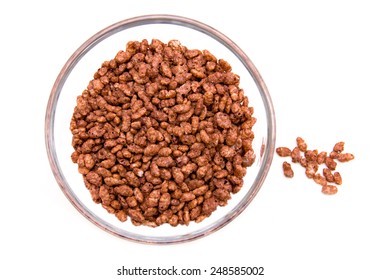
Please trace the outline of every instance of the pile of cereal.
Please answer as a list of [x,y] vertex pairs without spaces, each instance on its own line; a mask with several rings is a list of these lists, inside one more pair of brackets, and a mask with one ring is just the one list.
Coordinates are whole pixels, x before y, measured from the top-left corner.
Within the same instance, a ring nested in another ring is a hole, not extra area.
[[242,188],[247,167],[252,165],[255,159],[252,143],[254,136],[252,128],[256,121],[244,91],[239,86],[239,76],[231,72],[232,68],[226,60],[218,59],[208,51],[190,50],[173,39],[166,44],[154,38],[150,44],[147,40],[128,42],[125,51],[119,51],[112,60],[104,62],[77,100],[70,126],[73,135],[72,144],[75,150],[72,155],[72,161],[76,163],[94,202],[99,203],[109,212],[123,222],[130,218],[133,224],[155,227],[167,223],[173,226],[188,225],[190,221],[201,222],[220,206],[226,205],[231,196]]
[[[298,163],[305,168],[305,173],[307,177],[314,180],[318,184],[322,186],[322,192],[325,194],[336,194],[338,190],[337,185],[342,185],[342,178],[340,173],[336,171],[337,164],[336,160],[339,162],[346,162],[354,159],[354,155],[350,153],[343,153],[344,149],[344,142],[339,142],[335,144],[332,151],[328,154],[324,151],[319,152],[316,149],[312,150],[307,149],[307,145],[302,137],[297,137],[296,142],[297,146],[292,150],[286,147],[278,147],[276,150],[277,154],[282,157],[286,157],[290,156],[293,163]],[[286,177],[291,178],[295,175],[292,169],[291,164],[284,160],[283,165],[283,172]],[[322,173],[319,173],[319,165],[324,164],[327,166],[323,169]]]

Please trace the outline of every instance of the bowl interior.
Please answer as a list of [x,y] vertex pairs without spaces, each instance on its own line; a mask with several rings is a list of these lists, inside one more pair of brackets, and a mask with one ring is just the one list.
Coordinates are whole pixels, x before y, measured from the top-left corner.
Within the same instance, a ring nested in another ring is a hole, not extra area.
[[[265,178],[270,165],[274,149],[275,135],[275,123],[272,105],[265,86],[253,64],[237,46],[222,34],[215,30],[198,22],[177,17],[166,16],[130,19],[116,24],[96,34],[81,46],[68,61],[62,70],[53,88],[48,105],[46,117],[46,140],[49,159],[56,178],[60,186],[73,205],[87,218],[98,226],[111,233],[134,241],[160,243],[172,243],[195,239],[208,234],[222,227],[243,211],[259,190]],[[113,215],[109,214],[101,205],[93,202],[89,193],[84,185],[82,177],[77,170],[77,165],[72,163],[70,156],[73,151],[71,144],[72,136],[69,126],[73,110],[76,105],[76,97],[81,94],[94,74],[104,61],[112,59],[118,51],[124,49],[128,41],[140,41],[145,38],[149,41],[154,38],[166,43],[174,38],[189,49],[207,49],[218,58],[223,58],[232,65],[232,71],[240,76],[240,84],[254,109],[254,116],[258,119],[253,128],[255,135],[253,146],[256,156],[256,161],[247,171],[244,181],[244,186],[239,193],[233,195],[227,206],[218,208],[212,215],[200,223],[192,223],[188,226],[182,226],[172,227],[166,224],[156,228],[132,225],[130,221],[122,223]]]

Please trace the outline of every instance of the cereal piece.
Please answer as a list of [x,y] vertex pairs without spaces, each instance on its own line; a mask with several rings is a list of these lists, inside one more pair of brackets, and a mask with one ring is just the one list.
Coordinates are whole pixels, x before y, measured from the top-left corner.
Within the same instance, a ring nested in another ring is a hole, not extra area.
[[319,153],[316,160],[319,165],[325,162],[327,156],[327,152],[326,152],[323,151]]
[[121,211],[117,211],[115,214],[116,217],[122,222],[128,221],[127,220],[127,213],[123,210],[119,210]]
[[192,191],[194,195],[199,196],[203,195],[207,192],[208,188],[208,186],[206,185],[202,185],[204,186],[201,186],[197,188]]
[[317,169],[317,164],[313,162],[308,162],[306,168],[305,173],[308,178],[313,178],[315,176]]
[[144,200],[144,196],[142,192],[141,192],[139,188],[135,188],[134,191],[134,195],[136,199],[137,202],[142,203]]
[[209,144],[211,141],[209,134],[204,130],[201,130],[200,133],[200,137],[202,142],[206,144]]
[[120,185],[124,183],[122,180],[112,177],[108,177],[104,179],[105,184],[109,186],[111,186]]
[[205,200],[202,207],[202,213],[207,216],[211,215],[211,213],[215,211],[218,205],[217,200],[216,201],[215,197],[211,197],[206,199]]
[[188,193],[183,193],[180,199],[180,201],[188,202],[193,200],[193,198],[194,200],[196,196],[191,192],[186,192]]
[[322,186],[322,193],[327,195],[331,195],[336,194],[338,190],[336,186],[334,185],[327,185],[329,184]]
[[318,151],[316,150],[306,150],[304,154],[307,161],[308,162],[317,162],[318,155]]
[[242,166],[245,167],[251,166],[255,161],[256,157],[256,156],[253,150],[250,150],[246,152],[242,158]]
[[295,162],[300,162],[301,158],[300,149],[297,147],[296,147],[292,150],[291,154],[292,162],[297,163]]
[[332,183],[333,181],[334,183],[334,178],[332,173],[330,169],[328,168],[324,168],[323,170],[323,174],[327,181],[328,182]]
[[132,219],[137,222],[143,222],[145,219],[142,213],[139,211],[135,209],[128,209],[128,213],[131,218]]
[[227,114],[220,112],[219,112],[215,115],[215,119],[217,126],[218,126],[224,129],[228,129],[230,128],[232,124],[230,118]]
[[85,177],[87,181],[96,186],[100,187],[102,183],[102,181],[103,181],[101,176],[97,173],[93,171],[89,171],[91,172],[87,173]]
[[288,162],[284,161],[282,167],[283,165],[283,172],[286,177],[291,178],[294,176],[294,173],[292,169],[290,164]]
[[341,185],[342,183],[342,178],[340,173],[338,172],[334,172],[333,176],[334,180],[334,181],[337,185]]
[[342,153],[337,155],[337,160],[341,162],[346,162],[350,161],[354,159],[354,155],[350,153]]
[[279,156],[284,157],[291,156],[291,150],[289,148],[285,147],[278,147],[277,149],[276,147],[276,152]]
[[313,179],[315,182],[316,183],[322,186],[325,186],[327,183],[327,181],[325,177],[320,174],[314,174]]
[[225,140],[226,145],[231,146],[233,146],[237,141],[239,137],[238,131],[237,127],[230,127],[232,128],[228,129]]
[[339,154],[337,152],[333,151],[331,153],[330,151],[329,157],[332,159],[337,159]]
[[333,150],[333,151],[337,153],[341,153],[344,149],[344,145],[345,143],[343,142],[339,142],[335,144]]
[[304,157],[303,156],[300,160],[300,165],[305,168],[307,167],[307,159]]
[[161,147],[158,153],[159,156],[163,157],[167,157],[171,155],[172,151],[172,149],[168,147],[163,147],[162,149]]
[[169,224],[174,227],[178,225],[178,223],[179,219],[177,215],[173,215],[168,221]]
[[[216,172],[215,171],[214,176],[216,178],[223,178],[228,176],[229,172],[226,170],[220,170]],[[246,171],[246,169],[241,166],[239,167]],[[241,177],[243,177],[242,175]]]
[[168,208],[170,204],[171,199],[171,195],[169,193],[165,193],[161,195],[159,202],[159,206],[158,206],[160,211],[162,212],[168,209]]
[[337,164],[332,158],[328,157],[327,157],[325,161],[326,166],[331,170],[335,170],[337,165]]
[[174,167],[172,169],[172,175],[174,180],[177,184],[181,184],[184,180],[185,177],[183,173],[182,173],[180,168]]
[[231,197],[230,193],[227,190],[218,188],[214,192],[213,190],[213,194],[218,200],[222,201],[226,201],[230,199]]
[[306,152],[307,150],[307,145],[304,140],[300,137],[298,137],[296,138],[297,146],[301,152]]
[[228,146],[224,146],[220,149],[220,153],[222,157],[229,158],[233,157],[236,153],[233,148],[232,148]]
[[133,195],[133,191],[130,186],[124,185],[121,185],[114,187],[114,192],[120,195],[127,197],[129,197]]
[[156,161],[156,163],[159,167],[163,167],[167,168],[173,166],[175,163],[172,157],[166,156],[168,157],[158,157]]

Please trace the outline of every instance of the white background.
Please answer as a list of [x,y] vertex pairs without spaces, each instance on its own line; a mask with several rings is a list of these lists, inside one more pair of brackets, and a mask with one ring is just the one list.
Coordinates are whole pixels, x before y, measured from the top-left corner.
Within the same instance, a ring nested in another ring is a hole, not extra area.
[[[381,279],[381,232],[380,225],[381,201],[379,130],[381,118],[379,96],[381,92],[381,19],[378,1],[363,0],[359,1],[275,1],[192,1],[9,1],[0,3],[1,41],[0,45],[1,117],[0,205],[1,225],[0,235],[1,279],[133,279],[116,275],[116,270],[123,266],[196,268],[208,269],[212,266],[264,266],[266,275],[257,279],[363,279],[372,280]],[[275,156],[268,177],[254,201],[238,218],[221,230],[208,237],[186,244],[166,246],[143,245],[119,239],[97,228],[77,212],[62,193],[51,172],[46,155],[44,139],[44,118],[47,101],[55,79],[66,60],[83,42],[99,30],[122,19],[150,13],[168,13],[194,18],[220,30],[238,44],[249,56],[262,74],[272,96],[277,118],[277,146],[293,146],[296,136],[303,136],[311,148],[329,151],[337,141],[346,141],[346,151],[355,154],[356,160],[337,166],[344,179],[336,196],[322,196],[319,187],[304,176],[302,169],[295,168],[295,179],[285,179],[281,170],[282,159]],[[239,279],[234,277],[213,277],[205,274],[201,277],[182,277],[175,279]],[[159,279],[153,277],[135,279]],[[256,277],[240,277],[251,280]]]

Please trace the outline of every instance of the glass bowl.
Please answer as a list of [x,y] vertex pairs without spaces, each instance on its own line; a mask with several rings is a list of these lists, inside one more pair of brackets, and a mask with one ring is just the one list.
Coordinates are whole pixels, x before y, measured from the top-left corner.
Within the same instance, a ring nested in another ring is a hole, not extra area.
[[[225,226],[241,213],[248,206],[262,186],[270,167],[274,153],[275,137],[275,116],[270,96],[264,82],[256,68],[245,53],[229,38],[215,29],[203,23],[187,18],[171,15],[146,15],[120,21],[98,32],[79,47],[64,65],[55,82],[51,92],[47,107],[45,122],[45,138],[48,157],[54,175],[62,191],[77,210],[90,221],[105,231],[125,239],[145,243],[166,244],[183,242],[197,239],[210,234]],[[129,221],[122,223],[115,216],[110,214],[99,204],[94,203],[89,192],[83,182],[82,175],[78,173],[77,166],[71,161],[72,145],[72,135],[69,127],[73,110],[76,105],[76,97],[81,94],[97,70],[103,62],[114,57],[118,51],[124,49],[128,41],[139,41],[143,39],[158,39],[166,44],[173,39],[178,40],[189,49],[208,50],[218,58],[223,58],[231,64],[233,73],[240,75],[240,87],[244,89],[246,95],[249,99],[249,106],[254,106],[254,116],[258,119],[253,128],[255,136],[253,146],[256,156],[254,164],[248,168],[242,189],[231,197],[226,206],[217,208],[211,216],[198,223],[192,222],[187,226],[180,225],[176,227],[165,224],[155,228],[144,226],[135,226]]]

